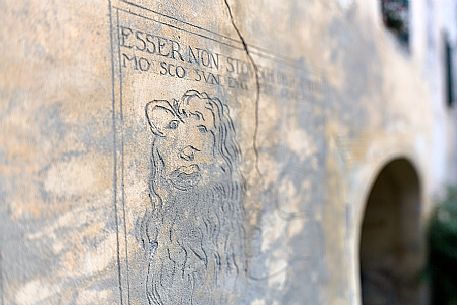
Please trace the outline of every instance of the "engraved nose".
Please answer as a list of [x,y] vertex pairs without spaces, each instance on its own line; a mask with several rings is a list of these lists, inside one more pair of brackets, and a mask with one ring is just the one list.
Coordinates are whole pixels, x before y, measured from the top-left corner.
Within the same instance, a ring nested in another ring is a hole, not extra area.
[[180,151],[179,156],[182,159],[186,161],[193,161],[194,159],[195,152],[199,150],[190,145],[189,145],[185,147]]

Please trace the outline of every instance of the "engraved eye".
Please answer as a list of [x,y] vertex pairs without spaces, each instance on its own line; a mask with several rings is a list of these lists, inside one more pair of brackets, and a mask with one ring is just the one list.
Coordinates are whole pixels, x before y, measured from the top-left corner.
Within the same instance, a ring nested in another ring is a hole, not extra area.
[[200,133],[206,133],[207,131],[207,130],[206,126],[202,125],[200,125],[199,124],[198,129]]
[[173,120],[169,122],[167,128],[172,129],[176,129],[178,127],[179,123],[179,121],[177,120]]

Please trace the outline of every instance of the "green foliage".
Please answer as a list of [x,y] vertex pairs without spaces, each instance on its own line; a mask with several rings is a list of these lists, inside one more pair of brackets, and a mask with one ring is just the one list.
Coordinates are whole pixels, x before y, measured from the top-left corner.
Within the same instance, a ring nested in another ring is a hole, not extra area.
[[432,305],[457,305],[457,187],[449,190],[448,196],[445,201],[438,205],[431,219],[429,230],[429,269],[432,282]]

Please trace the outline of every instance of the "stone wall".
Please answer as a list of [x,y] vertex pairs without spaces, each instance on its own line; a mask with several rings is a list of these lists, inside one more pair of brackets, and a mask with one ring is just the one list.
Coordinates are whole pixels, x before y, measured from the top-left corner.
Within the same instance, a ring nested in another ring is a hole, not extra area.
[[[5,1],[1,4],[0,123],[0,154],[1,304],[253,304],[360,304],[359,245],[365,205],[376,177],[386,164],[399,158],[409,161],[420,180],[419,223],[423,225],[435,194],[439,194],[453,172],[451,166],[455,150],[446,144],[455,128],[455,109],[447,109],[439,92],[443,80],[435,80],[442,70],[426,68],[440,62],[439,48],[425,47],[426,29],[413,22],[414,34],[410,50],[405,50],[383,26],[379,7],[375,1],[288,1],[190,1],[103,0],[92,1]],[[427,15],[426,1],[416,1],[412,8],[413,20]]]

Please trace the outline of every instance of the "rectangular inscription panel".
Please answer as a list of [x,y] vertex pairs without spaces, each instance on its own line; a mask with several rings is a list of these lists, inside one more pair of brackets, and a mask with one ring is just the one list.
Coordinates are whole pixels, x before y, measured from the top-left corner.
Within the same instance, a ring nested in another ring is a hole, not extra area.
[[[323,183],[325,152],[323,132],[322,80],[302,63],[257,46],[244,44],[233,20],[227,19],[228,34],[221,34],[181,19],[166,15],[148,7],[125,1],[115,1],[111,4],[114,120],[116,132],[115,184],[118,242],[119,288],[122,304],[241,304],[253,301],[247,291],[256,291],[278,301],[282,298],[280,290],[268,288],[268,283],[284,283],[300,276],[301,269],[314,264],[319,258],[319,225],[312,220],[319,211],[325,192]],[[286,232],[299,223],[306,228],[294,237],[310,241],[317,247],[316,251],[286,238]]]

